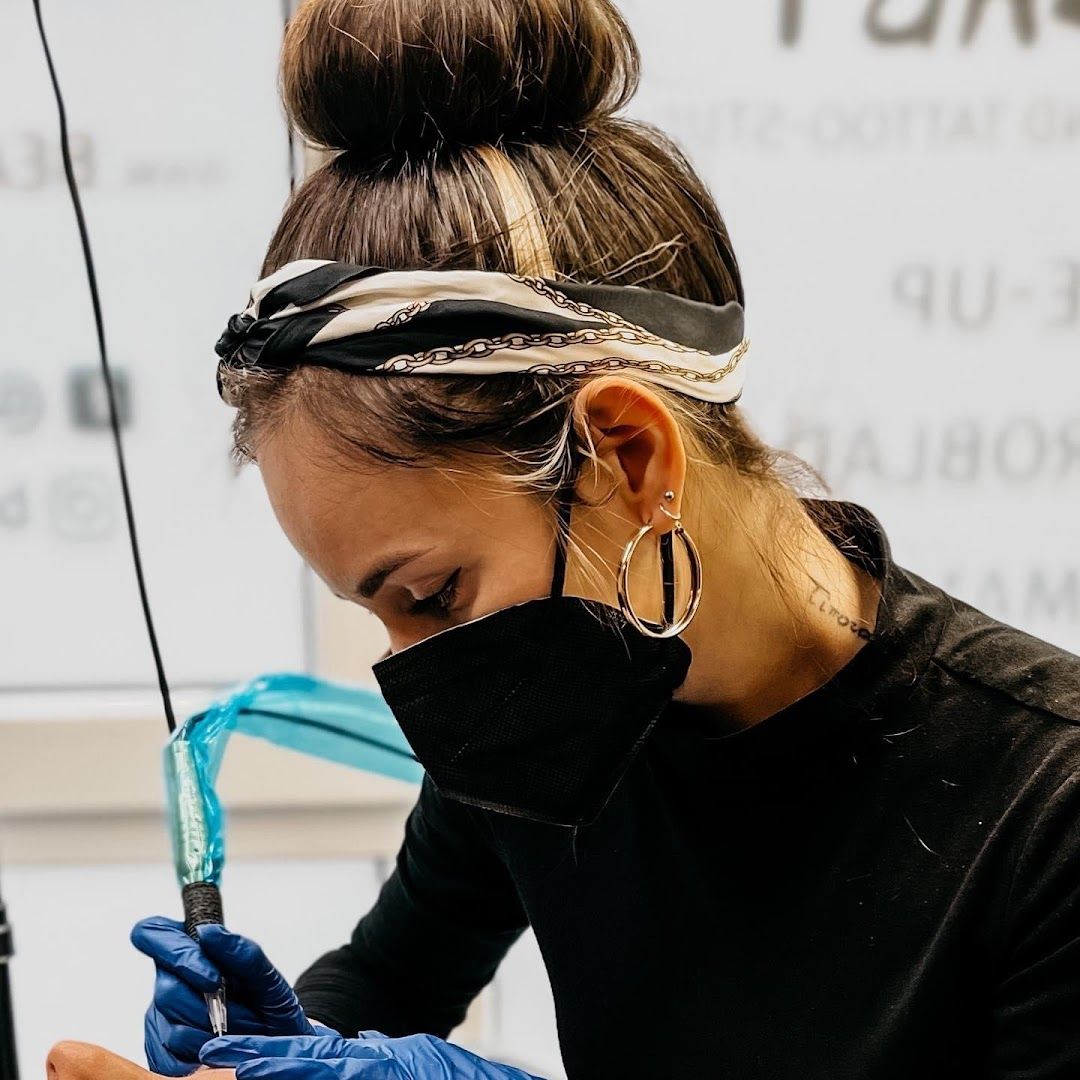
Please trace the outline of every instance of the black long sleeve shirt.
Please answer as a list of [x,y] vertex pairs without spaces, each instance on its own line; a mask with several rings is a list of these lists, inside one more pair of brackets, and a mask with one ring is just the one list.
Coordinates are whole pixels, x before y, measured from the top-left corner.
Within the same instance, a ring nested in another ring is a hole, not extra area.
[[526,925],[533,926],[552,983],[565,1066],[571,1079],[725,1077],[735,1080],[960,1080],[1074,1080],[1080,1076],[1080,659],[990,618],[894,563],[880,523],[860,506],[836,504],[849,528],[837,545],[882,580],[883,594],[875,635],[831,681],[752,728],[723,736],[679,705],[671,708],[596,823],[576,833],[454,804],[425,781],[392,876],[346,946],[320,959],[297,984],[306,1010],[343,1031],[448,1034]]

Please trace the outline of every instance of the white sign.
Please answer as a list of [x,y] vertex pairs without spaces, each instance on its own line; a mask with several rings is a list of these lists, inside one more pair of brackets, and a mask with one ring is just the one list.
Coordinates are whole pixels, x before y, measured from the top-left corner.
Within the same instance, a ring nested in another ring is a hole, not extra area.
[[[898,561],[999,617],[1080,652],[1080,227],[1075,202],[1080,185],[1080,0],[667,0],[623,4],[642,45],[646,78],[631,112],[670,130],[714,188],[745,270],[753,348],[745,407],[763,435],[819,466],[838,494],[864,503],[884,520]],[[274,88],[282,19],[276,0],[191,0],[183,6],[156,0],[50,0],[45,12],[69,108],[73,147],[98,263],[112,359],[121,377],[129,460],[150,589],[170,678],[180,687],[216,684],[305,663],[302,570],[272,521],[255,472],[234,477],[227,458],[229,412],[214,395],[212,346],[228,314],[240,308],[287,192],[287,139]],[[0,282],[5,330],[0,389],[0,706],[42,689],[71,689],[82,707],[117,688],[152,689],[153,677],[128,555],[111,446],[103,428],[91,313],[73,218],[60,172],[55,112],[28,2],[0,11],[0,56],[5,106],[0,128]]]
[[[242,308],[289,189],[288,140],[275,88],[283,17],[277,0],[189,0],[182,4],[153,0],[52,0],[42,5],[68,111],[74,157],[97,263],[110,353],[121,391],[128,462],[150,593],[169,677],[177,688],[216,685],[305,664],[301,566],[272,520],[256,472],[237,477],[228,457],[231,412],[216,399],[214,342],[231,313]],[[91,308],[75,221],[61,170],[56,112],[30,2],[5,4],[0,12],[0,67],[4,104],[0,122],[0,289],[4,332],[0,363],[0,715],[21,711],[43,691],[60,691],[83,712],[116,705],[118,691],[156,688],[129,554],[112,446],[106,426]]]
[[998,617],[1080,652],[1080,88],[1080,1],[1071,0],[672,0],[623,3],[643,50],[645,83],[632,112],[670,131],[711,184],[731,231],[746,281],[751,349],[744,407],[764,437],[817,465],[837,493],[873,509],[889,532],[897,561]]

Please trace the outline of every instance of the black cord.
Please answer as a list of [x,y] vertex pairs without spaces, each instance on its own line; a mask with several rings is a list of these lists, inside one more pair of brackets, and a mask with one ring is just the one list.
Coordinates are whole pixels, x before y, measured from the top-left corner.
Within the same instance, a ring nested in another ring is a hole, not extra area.
[[[297,181],[295,154],[295,141],[293,128],[290,120],[287,115],[285,119],[287,133],[288,147],[289,185],[290,196],[294,195]],[[282,0],[282,12],[286,30],[292,14],[292,0]]]
[[72,163],[65,106],[43,22],[40,0],[33,0],[34,11],[57,106],[63,167],[76,219],[83,252],[96,329],[102,375],[106,392],[110,424],[115,450],[130,544],[141,604],[153,656],[166,720],[170,733],[175,731],[176,725],[171,698],[149,603],[126,468],[115,390],[107,354],[103,318],[94,264],[88,232]]
[[[385,743],[378,739],[358,734],[354,731],[321,721],[313,720],[305,717],[262,708],[241,708],[237,715],[261,717],[279,720],[296,726],[323,732],[335,736],[339,736],[414,762],[419,764],[419,759],[410,751]],[[196,724],[205,719],[208,713],[202,712],[192,717],[191,722]]]
[[290,196],[295,193],[296,179],[294,133],[290,122],[286,121],[288,143],[289,165],[289,186]]
[[3,900],[0,894],[0,1080],[19,1080],[19,1075],[13,1005],[9,969],[9,961],[14,957],[14,950],[11,929],[6,916],[6,911]]

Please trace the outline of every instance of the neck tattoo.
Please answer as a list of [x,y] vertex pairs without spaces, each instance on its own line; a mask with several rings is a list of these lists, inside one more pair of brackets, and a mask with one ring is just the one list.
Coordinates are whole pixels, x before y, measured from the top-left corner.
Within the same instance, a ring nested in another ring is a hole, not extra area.
[[834,618],[840,627],[848,630],[855,636],[866,641],[872,640],[874,635],[870,627],[860,620],[846,614],[841,611],[833,604],[830,590],[812,578],[813,584],[808,600],[810,604],[815,607],[822,613]]

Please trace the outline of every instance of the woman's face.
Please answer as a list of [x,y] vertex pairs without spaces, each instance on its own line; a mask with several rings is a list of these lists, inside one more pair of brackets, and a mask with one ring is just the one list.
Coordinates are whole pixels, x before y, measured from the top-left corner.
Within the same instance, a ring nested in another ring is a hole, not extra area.
[[[395,652],[447,628],[521,602],[549,595],[555,554],[555,524],[549,507],[489,472],[471,472],[448,461],[446,469],[343,464],[315,423],[300,415],[267,436],[259,445],[258,462],[277,520],[298,552],[336,595],[368,609],[384,624]],[[575,399],[580,422],[589,428],[600,469],[582,469],[573,523],[573,537],[594,567],[616,567],[624,547],[644,521],[660,531],[672,525],[660,508],[667,491],[683,492],[687,457],[675,418],[650,389],[614,374],[592,381]],[[597,586],[580,568],[569,568],[566,593],[615,604],[614,571]],[[657,605],[660,573],[644,557],[631,573],[631,592]]]
[[511,489],[490,477],[430,468],[382,466],[366,469],[337,464],[311,425],[294,423],[267,438],[259,447],[258,463],[277,520],[297,551],[336,595],[366,608],[384,624],[395,652],[437,632],[519,602],[548,595],[554,559],[554,527],[550,516],[535,498]]

